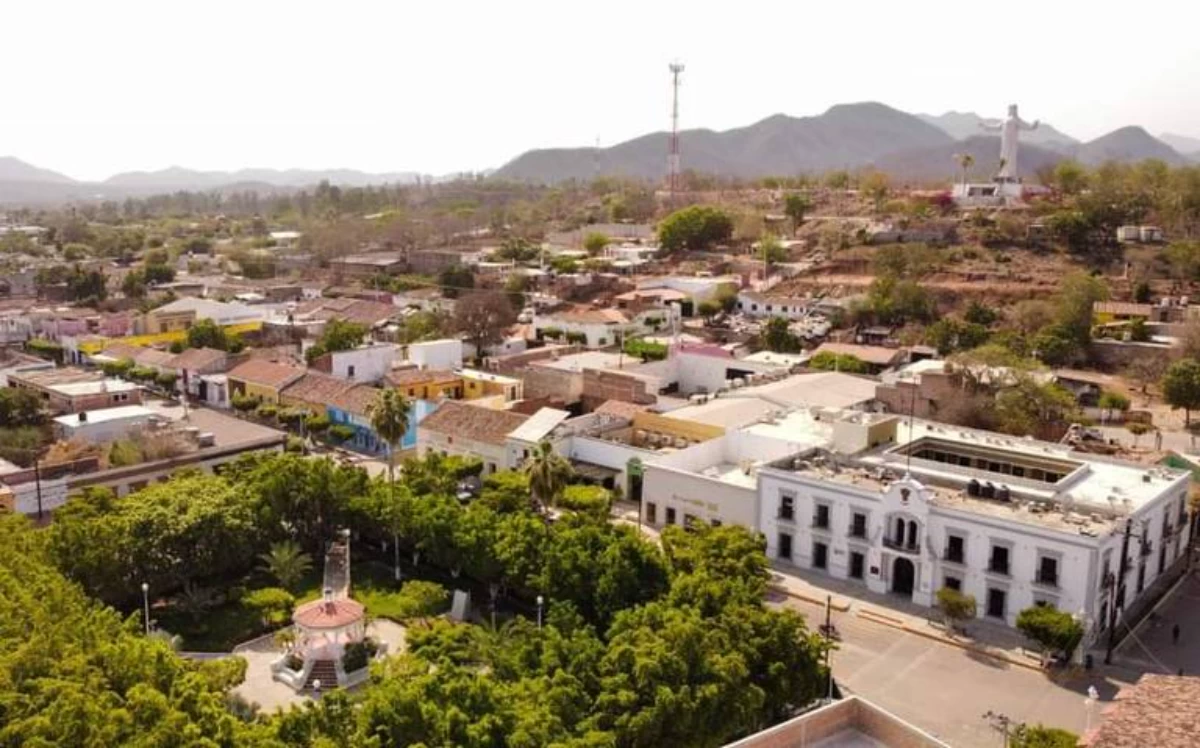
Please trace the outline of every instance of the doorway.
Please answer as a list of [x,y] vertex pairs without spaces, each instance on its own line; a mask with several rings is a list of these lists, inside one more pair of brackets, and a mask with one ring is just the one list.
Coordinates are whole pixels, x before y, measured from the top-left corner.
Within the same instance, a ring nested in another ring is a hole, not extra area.
[[912,595],[915,583],[915,564],[909,559],[901,557],[895,559],[893,567],[892,580],[892,591],[897,594]]

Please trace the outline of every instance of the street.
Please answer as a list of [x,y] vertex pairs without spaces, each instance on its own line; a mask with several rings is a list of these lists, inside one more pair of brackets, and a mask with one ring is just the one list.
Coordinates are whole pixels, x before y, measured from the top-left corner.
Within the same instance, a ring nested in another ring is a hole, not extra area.
[[[844,692],[859,695],[957,747],[1003,746],[1003,736],[982,717],[989,710],[1020,722],[1060,727],[1082,734],[1087,727],[1086,690],[1092,684],[1099,690],[1102,702],[1110,700],[1122,684],[1136,678],[1137,673],[1114,667],[1085,676],[1082,671],[1061,685],[1047,675],[861,618],[852,611],[845,613],[833,612],[833,622],[842,640],[833,656],[833,674]],[[788,597],[778,602],[802,613],[814,631],[824,619],[824,607]],[[1103,707],[1092,706],[1092,719],[1098,718]]]

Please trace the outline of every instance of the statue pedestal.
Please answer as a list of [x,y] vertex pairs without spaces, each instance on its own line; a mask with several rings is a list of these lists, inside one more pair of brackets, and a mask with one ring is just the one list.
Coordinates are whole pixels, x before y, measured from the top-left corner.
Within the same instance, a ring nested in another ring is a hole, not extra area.
[[957,204],[963,207],[998,207],[1008,205],[1020,201],[1024,191],[1024,185],[1016,181],[994,181],[983,183],[965,183],[959,182],[954,184],[951,195]]

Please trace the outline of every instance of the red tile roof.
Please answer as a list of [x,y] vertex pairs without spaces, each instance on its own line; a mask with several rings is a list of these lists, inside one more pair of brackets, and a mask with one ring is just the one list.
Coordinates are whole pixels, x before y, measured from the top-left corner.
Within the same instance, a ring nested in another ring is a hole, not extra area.
[[332,398],[355,385],[348,381],[315,371],[309,370],[299,379],[283,388],[281,393],[283,397],[322,407],[331,402]]
[[445,401],[421,422],[420,428],[445,435],[498,445],[503,445],[508,435],[527,420],[530,416],[503,410],[495,410],[454,401]]
[[305,368],[269,361],[252,359],[241,364],[228,372],[228,378],[277,389],[281,389],[305,374]]
[[329,399],[329,404],[343,411],[365,417],[369,416],[369,409],[377,400],[381,389],[367,385],[356,385],[339,392]]
[[1099,726],[1083,738],[1080,744],[1093,748],[1190,748],[1200,743],[1200,713],[1195,709],[1200,700],[1200,678],[1183,676],[1145,674],[1133,685],[1121,689],[1111,706],[1106,709]]

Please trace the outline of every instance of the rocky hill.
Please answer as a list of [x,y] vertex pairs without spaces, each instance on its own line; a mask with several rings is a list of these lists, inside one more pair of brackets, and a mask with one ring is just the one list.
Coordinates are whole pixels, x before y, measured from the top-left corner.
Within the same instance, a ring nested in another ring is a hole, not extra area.
[[[970,154],[975,162],[968,172],[970,181],[989,181],[999,169],[1000,137],[976,135],[965,140],[923,149],[910,149],[885,155],[874,163],[874,167],[904,181],[916,183],[945,183],[961,180],[962,170],[958,160],[959,154]],[[1034,174],[1044,167],[1051,166],[1065,158],[1063,153],[1044,147],[1022,143],[1019,154],[1019,173],[1027,181],[1034,181]]]
[[[802,173],[863,166],[895,150],[929,148],[954,142],[944,131],[915,117],[882,104],[872,102],[834,106],[819,116],[797,118],[778,114],[746,127],[719,132],[708,130],[684,130],[679,137],[685,168],[704,172],[743,177]],[[668,134],[660,131],[603,149],[539,149],[522,154],[496,172],[497,177],[527,181],[551,182],[592,178],[598,166],[601,173],[651,179],[661,178],[665,170]]]
[[1107,161],[1138,161],[1148,159],[1159,159],[1171,165],[1182,165],[1188,163],[1188,159],[1165,143],[1155,138],[1140,126],[1129,126],[1114,131],[1079,146],[1074,155],[1080,161],[1089,165],[1097,165]]
[[[950,111],[940,115],[917,114],[919,118],[942,129],[957,140],[965,140],[986,134],[981,126],[986,120],[973,112],[962,112]],[[1036,130],[1023,132],[1021,136],[1022,143],[1039,146],[1064,153],[1069,153],[1079,143],[1077,139],[1058,130],[1047,123],[1041,122]]]

